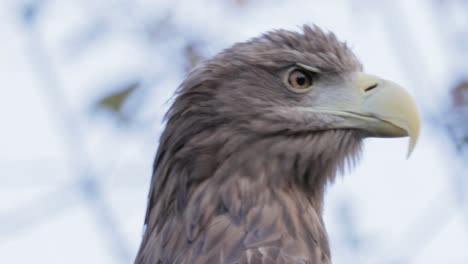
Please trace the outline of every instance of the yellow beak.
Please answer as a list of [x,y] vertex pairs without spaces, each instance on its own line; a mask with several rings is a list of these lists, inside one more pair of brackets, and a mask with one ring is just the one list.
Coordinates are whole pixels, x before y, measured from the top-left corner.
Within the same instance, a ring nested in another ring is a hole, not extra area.
[[340,96],[336,96],[337,100],[329,100],[326,106],[315,109],[312,111],[326,113],[341,117],[341,120],[332,125],[335,128],[352,128],[362,130],[367,136],[374,137],[402,137],[409,136],[410,140],[407,157],[409,157],[414,149],[419,135],[420,123],[420,117],[415,102],[408,92],[396,83],[363,73],[358,73],[350,86],[346,87],[346,91],[342,92]]
[[[360,114],[371,116],[393,125],[391,128],[384,125],[369,126],[369,132],[374,132],[378,136],[385,136],[394,137],[409,136],[410,140],[407,157],[409,157],[415,146],[419,135],[420,125],[420,119],[416,104],[407,91],[397,84],[387,80],[383,80],[371,75],[360,73],[356,80],[356,89],[364,91],[365,96]],[[373,89],[366,91],[368,89],[376,85]]]

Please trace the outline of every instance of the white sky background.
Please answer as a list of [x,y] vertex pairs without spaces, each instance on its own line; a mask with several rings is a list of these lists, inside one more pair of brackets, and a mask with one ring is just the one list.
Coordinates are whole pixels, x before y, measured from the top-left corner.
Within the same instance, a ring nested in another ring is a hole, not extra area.
[[[34,25],[28,26],[21,20],[21,8],[27,1],[0,0],[0,256],[2,263],[127,263],[131,261],[139,245],[152,162],[162,126],[161,120],[173,91],[184,78],[183,47],[188,43],[196,43],[207,57],[238,41],[242,41],[274,28],[298,29],[299,25],[311,22],[336,33],[339,38],[348,42],[364,64],[366,71],[400,83],[412,92],[422,109],[423,123],[418,146],[410,159],[406,160],[407,139],[367,139],[360,165],[330,186],[326,197],[325,218],[332,244],[334,263],[391,263],[468,263],[468,201],[457,199],[454,187],[467,191],[467,180],[455,186],[452,175],[467,173],[462,159],[456,157],[448,139],[432,122],[441,115],[447,96],[447,86],[454,76],[449,44],[443,41],[429,1],[332,1],[249,1],[243,6],[236,5],[234,1],[107,1],[43,1]],[[109,115],[93,113],[93,104],[101,97],[113,91],[124,83],[136,79],[143,80],[144,90],[130,98],[129,106],[141,104],[131,126],[121,125]],[[144,36],[141,31],[166,17],[168,21],[158,26],[152,37]],[[98,202],[93,199],[93,186],[83,174],[97,178]],[[79,184],[87,186],[88,196],[79,191]],[[397,18],[388,16],[395,6]],[[411,39],[402,38],[408,33]]]

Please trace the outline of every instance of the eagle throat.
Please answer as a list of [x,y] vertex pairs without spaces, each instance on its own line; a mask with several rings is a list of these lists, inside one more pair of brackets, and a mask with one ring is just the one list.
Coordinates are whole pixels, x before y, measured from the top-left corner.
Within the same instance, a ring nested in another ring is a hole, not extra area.
[[[295,134],[251,135],[240,134],[232,137],[222,137],[227,131],[210,132],[211,138],[202,130],[197,132],[200,138],[194,135],[182,145],[172,141],[175,137],[163,138],[157,155],[146,220],[146,228],[139,256],[163,256],[168,260],[172,261],[178,256],[167,253],[159,239],[174,237],[185,237],[185,242],[177,242],[182,244],[196,242],[205,229],[212,221],[224,215],[237,225],[242,226],[249,222],[249,215],[259,207],[266,210],[259,219],[280,218],[290,236],[306,236],[302,239],[310,239],[322,249],[325,258],[329,258],[328,238],[323,227],[322,211],[323,197],[326,184],[334,179],[337,172],[344,170],[347,164],[352,165],[359,155],[362,141],[359,132],[351,130],[335,130]],[[313,219],[317,220],[299,225],[298,221],[309,221]],[[270,214],[266,208],[273,206]],[[160,251],[153,249],[157,243]],[[301,212],[310,212],[304,217]],[[279,209],[275,211],[275,203]]]

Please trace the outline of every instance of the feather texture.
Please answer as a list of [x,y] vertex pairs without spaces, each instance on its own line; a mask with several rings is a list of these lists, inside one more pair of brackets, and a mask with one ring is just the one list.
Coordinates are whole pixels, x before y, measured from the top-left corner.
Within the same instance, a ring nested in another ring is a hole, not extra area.
[[155,161],[145,222],[146,228],[135,263],[304,263],[323,264],[331,262],[328,240],[322,218],[323,193],[327,183],[333,180],[337,172],[354,162],[360,151],[362,135],[355,130],[328,130],[327,125],[333,117],[324,115],[309,115],[284,108],[302,105],[301,98],[286,91],[281,75],[283,68],[298,62],[312,64],[325,70],[334,78],[362,67],[348,48],[331,33],[325,33],[316,27],[305,26],[302,33],[286,31],[275,31],[247,42],[238,44],[196,67],[178,89],[175,101],[167,115],[167,125],[162,135]]

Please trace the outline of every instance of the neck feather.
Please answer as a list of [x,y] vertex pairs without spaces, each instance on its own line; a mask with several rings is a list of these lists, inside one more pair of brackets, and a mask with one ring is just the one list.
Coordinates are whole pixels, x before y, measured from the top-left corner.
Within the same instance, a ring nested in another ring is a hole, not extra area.
[[[282,134],[253,137],[242,137],[224,138],[212,133],[199,133],[184,144],[173,143],[170,137],[163,135],[155,163],[155,168],[152,181],[146,218],[146,228],[142,245],[146,245],[160,233],[165,237],[185,235],[189,241],[193,241],[214,217],[228,213],[231,220],[240,224],[250,221],[250,216],[259,208],[274,211],[258,214],[273,217],[279,217],[291,234],[314,234],[303,238],[316,237],[329,255],[326,233],[314,229],[322,223],[322,205],[324,190],[327,183],[335,178],[336,174],[355,162],[360,153],[361,137],[357,131],[336,130],[317,133],[286,135]],[[301,223],[312,219],[316,219],[316,222]]]
[[327,183],[333,181],[338,172],[342,172],[347,168],[352,166],[359,157],[362,141],[359,133],[352,130],[332,130],[320,132],[303,134],[298,133],[287,135],[282,134],[257,136],[238,136],[230,138],[219,136],[227,132],[218,130],[218,133],[201,133],[191,138],[186,144],[177,144],[177,142],[160,142],[172,146],[168,148],[160,146],[153,176],[150,197],[150,204],[158,204],[160,209],[172,209],[180,212],[184,210],[189,200],[200,186],[208,184],[217,190],[224,186],[241,181],[253,182],[260,181],[264,182],[264,189],[256,192],[274,190],[289,190],[297,191],[307,197],[318,212],[322,212],[322,204],[324,192]]
[[359,157],[362,141],[359,133],[351,130],[331,130],[317,133],[298,133],[287,135],[274,135],[251,139],[233,149],[229,149],[229,144],[225,145],[218,154],[225,159],[218,165],[213,177],[213,181],[220,185],[244,179],[254,182],[260,180],[265,182],[267,189],[272,190],[276,189],[297,191],[310,199],[315,209],[321,212],[325,186],[334,180],[337,174],[353,166]]

